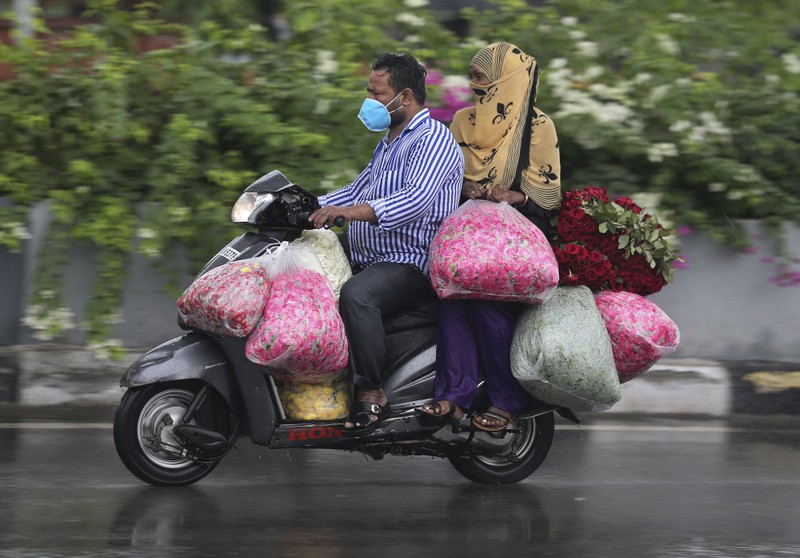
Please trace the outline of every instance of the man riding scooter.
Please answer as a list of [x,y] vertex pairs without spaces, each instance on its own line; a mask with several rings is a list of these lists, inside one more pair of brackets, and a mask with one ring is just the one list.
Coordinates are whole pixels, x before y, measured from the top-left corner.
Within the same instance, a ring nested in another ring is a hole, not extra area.
[[425,70],[411,55],[386,53],[373,62],[367,88],[368,95],[358,115],[368,129],[377,132],[388,131],[376,148],[369,164],[351,184],[319,198],[320,208],[308,218],[317,229],[339,220],[349,223],[348,234],[354,276],[342,286],[339,307],[350,348],[349,377],[358,391],[343,433],[348,436],[364,435],[374,431],[390,412],[389,403],[382,387],[385,352],[384,319],[433,295],[428,274],[428,248],[441,221],[458,206],[463,178],[464,161],[461,151],[447,127],[431,118],[426,107]]

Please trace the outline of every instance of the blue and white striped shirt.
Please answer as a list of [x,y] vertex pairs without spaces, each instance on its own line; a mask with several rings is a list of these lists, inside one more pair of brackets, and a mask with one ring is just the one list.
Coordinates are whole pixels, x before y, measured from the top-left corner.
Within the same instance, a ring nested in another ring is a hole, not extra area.
[[458,206],[463,180],[464,162],[461,150],[447,127],[430,117],[428,109],[424,109],[412,118],[396,139],[389,144],[387,134],[377,146],[369,164],[351,184],[319,198],[320,205],[350,206],[362,203],[370,204],[378,219],[377,226],[363,221],[352,221],[347,229],[354,269],[360,269],[379,262],[414,264],[427,275],[429,267],[429,246],[441,221]]

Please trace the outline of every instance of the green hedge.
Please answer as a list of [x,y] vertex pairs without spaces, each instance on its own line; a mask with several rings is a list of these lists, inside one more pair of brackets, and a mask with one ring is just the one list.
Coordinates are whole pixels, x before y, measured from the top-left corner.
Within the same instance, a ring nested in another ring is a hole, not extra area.
[[[408,50],[438,74],[464,76],[471,57],[480,46],[503,38],[536,55],[543,69],[538,105],[554,119],[560,136],[565,189],[597,184],[616,194],[650,194],[650,211],[742,248],[749,242],[735,220],[754,217],[775,226],[788,220],[800,221],[800,152],[800,48],[790,22],[791,7],[781,2],[659,2],[569,0],[532,8],[523,0],[502,0],[485,13],[464,12],[471,21],[471,37],[461,39],[444,30],[429,13],[424,0],[292,0],[285,7],[294,34],[289,41],[273,42],[262,26],[234,16],[221,23],[205,20],[191,26],[157,21],[158,6],[148,2],[132,13],[118,10],[113,0],[90,1],[92,20],[51,49],[45,35],[0,48],[0,59],[13,63],[15,78],[0,83],[0,194],[15,204],[0,213],[0,243],[13,250],[21,247],[27,208],[50,199],[54,219],[27,322],[48,338],[70,326],[59,293],[64,256],[72,242],[90,243],[97,249],[98,277],[83,325],[89,342],[106,347],[125,284],[127,264],[133,248],[163,264],[179,249],[189,254],[193,270],[239,229],[228,223],[230,207],[242,189],[259,175],[276,168],[312,191],[322,192],[347,182],[365,165],[379,136],[367,132],[354,116],[364,96],[369,63],[382,50]],[[141,45],[147,37],[176,37],[174,46],[142,53]],[[441,106],[449,103],[444,86],[430,87],[431,104]]]

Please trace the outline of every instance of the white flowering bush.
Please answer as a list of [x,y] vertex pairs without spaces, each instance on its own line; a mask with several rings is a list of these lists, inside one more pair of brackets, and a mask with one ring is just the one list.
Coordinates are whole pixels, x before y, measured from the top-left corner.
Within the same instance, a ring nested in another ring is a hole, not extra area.
[[[648,208],[677,221],[676,225],[702,230],[715,239],[744,249],[750,242],[744,230],[736,225],[737,219],[758,219],[778,234],[785,221],[800,222],[800,159],[796,155],[800,122],[800,43],[784,9],[778,4],[735,1],[720,5],[700,2],[645,3],[623,0],[614,2],[560,3],[544,9],[522,9],[519,2],[498,2],[499,10],[486,11],[473,20],[475,37],[509,40],[535,55],[543,69],[538,105],[554,119],[559,134],[565,190],[596,183],[617,194],[659,193],[660,206]],[[797,273],[791,273],[792,255],[781,253],[780,233],[776,237],[779,266],[785,284],[800,284]]]

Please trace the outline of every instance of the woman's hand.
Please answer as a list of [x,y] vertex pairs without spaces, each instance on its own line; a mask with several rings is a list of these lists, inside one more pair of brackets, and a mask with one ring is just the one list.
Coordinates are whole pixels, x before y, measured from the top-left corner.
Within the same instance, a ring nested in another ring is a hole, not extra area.
[[504,201],[512,206],[517,207],[523,204],[527,201],[527,196],[521,192],[510,190],[500,186],[496,186],[489,189],[486,193],[486,199],[499,203]]
[[471,199],[484,199],[486,196],[486,190],[484,190],[481,184],[472,181],[464,180],[462,187],[462,194],[464,198]]

